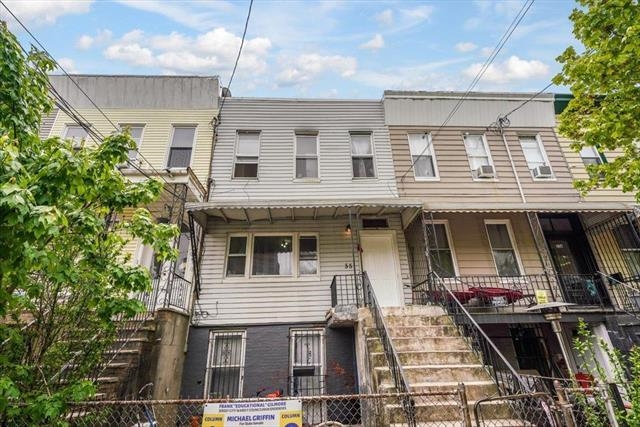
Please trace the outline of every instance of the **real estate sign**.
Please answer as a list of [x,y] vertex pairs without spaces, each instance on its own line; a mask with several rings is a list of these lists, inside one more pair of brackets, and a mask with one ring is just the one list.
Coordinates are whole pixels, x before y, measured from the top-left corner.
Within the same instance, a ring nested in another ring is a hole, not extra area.
[[267,400],[265,401],[239,402],[213,403],[204,405],[204,409],[202,427],[241,427],[251,426],[274,427],[302,427],[302,405],[301,400]]

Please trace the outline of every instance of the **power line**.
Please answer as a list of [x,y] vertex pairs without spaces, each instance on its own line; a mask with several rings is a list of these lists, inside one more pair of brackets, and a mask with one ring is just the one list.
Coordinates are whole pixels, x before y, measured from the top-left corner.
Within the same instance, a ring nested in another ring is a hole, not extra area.
[[[243,32],[241,41],[232,72],[227,86],[227,90],[230,91],[231,85],[233,81],[239,61],[243,48],[245,40],[252,9],[253,1],[254,0],[250,0],[249,6]],[[221,112],[223,108],[227,97],[223,91],[222,101],[219,109],[218,116],[219,117],[218,124],[220,123]]]
[[464,94],[454,106],[443,122],[431,136],[431,142],[428,142],[424,148],[416,158],[415,160],[412,160],[410,165],[400,178],[401,183],[415,165],[415,164],[427,151],[435,138],[454,116],[475,86],[476,86],[502,49],[533,4],[536,0],[529,0],[529,2],[525,3],[507,28],[490,55],[486,60],[472,81]]
[[553,85],[553,83],[549,83],[549,84],[526,100],[518,106],[502,116],[506,118],[513,113],[517,111],[525,105],[530,102],[534,99],[536,98],[548,89]]

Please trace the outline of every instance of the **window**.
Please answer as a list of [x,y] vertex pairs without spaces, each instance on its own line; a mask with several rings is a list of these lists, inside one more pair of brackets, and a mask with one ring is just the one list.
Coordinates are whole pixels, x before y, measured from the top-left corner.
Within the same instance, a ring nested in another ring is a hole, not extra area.
[[226,275],[229,276],[245,276],[247,245],[247,236],[230,236],[228,248],[227,270]]
[[595,147],[591,146],[586,146],[580,150],[580,155],[585,166],[592,165],[598,165],[603,163],[602,158],[598,151]]
[[351,144],[353,175],[354,178],[368,178],[375,177],[374,160],[371,137],[371,133],[350,133]]
[[128,156],[130,161],[135,161],[138,155],[138,151],[141,145],[144,125],[122,124],[120,126],[121,129],[128,129],[131,137],[136,143],[136,149],[130,150]]
[[260,145],[260,131],[238,131],[237,136],[233,177],[236,178],[257,178],[258,174],[258,168]]
[[635,232],[630,224],[625,223],[618,225],[614,228],[612,230],[617,242],[623,257],[627,264],[630,272],[636,272],[640,271],[640,245],[636,238],[634,238]]
[[517,252],[513,244],[513,236],[508,221],[486,221],[486,228],[496,268],[499,276],[517,276],[521,275],[521,270]]
[[450,242],[450,237],[447,222],[433,222],[425,225],[428,238],[429,254],[432,269],[441,277],[456,277],[456,266],[453,251]]
[[548,166],[549,164],[541,139],[537,136],[519,136],[520,142],[528,168],[533,172],[537,168],[541,166]]
[[475,178],[477,178],[476,173],[481,166],[492,166],[492,161],[486,140],[483,135],[464,134],[464,144],[470,166]]
[[174,126],[172,139],[167,164],[167,168],[185,168],[190,166],[191,157],[193,146],[196,128],[195,126]]
[[318,236],[313,234],[297,233],[280,235],[264,235],[258,234],[230,235],[227,246],[226,277],[290,276],[313,276],[318,274],[319,264]]
[[296,178],[318,178],[319,174],[318,169],[318,142],[317,144],[318,135],[308,133],[306,134],[296,134]]
[[408,134],[408,137],[414,174],[416,179],[427,178],[437,178],[438,174],[431,137],[431,134],[427,133],[421,133],[419,134]]
[[322,395],[324,391],[324,331],[317,329],[309,329],[305,330],[290,330],[290,368],[289,395],[294,396],[301,396]]
[[207,373],[205,383],[205,396],[211,398],[242,397],[242,382],[244,374],[245,346],[245,331],[227,331],[223,332],[215,331],[211,331],[209,339],[209,354],[207,366]]
[[86,129],[81,126],[77,125],[67,125],[64,138],[72,140],[74,147],[78,146],[88,137],[88,133]]

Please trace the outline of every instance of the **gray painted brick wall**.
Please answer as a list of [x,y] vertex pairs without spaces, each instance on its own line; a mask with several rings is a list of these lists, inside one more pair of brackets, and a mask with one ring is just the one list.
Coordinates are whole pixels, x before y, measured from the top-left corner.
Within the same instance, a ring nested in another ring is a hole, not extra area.
[[[234,327],[233,330],[246,329],[246,349],[243,397],[252,397],[262,388],[272,391],[281,387],[286,393],[289,362],[289,329],[294,328],[323,327],[325,325],[292,324],[282,325],[251,326],[244,328]],[[326,388],[328,394],[356,393],[357,375],[354,348],[354,334],[352,328],[336,329],[325,328],[326,346],[326,371],[327,377]],[[205,327],[191,327],[184,369],[181,396],[185,398],[203,398],[209,332],[213,328]]]

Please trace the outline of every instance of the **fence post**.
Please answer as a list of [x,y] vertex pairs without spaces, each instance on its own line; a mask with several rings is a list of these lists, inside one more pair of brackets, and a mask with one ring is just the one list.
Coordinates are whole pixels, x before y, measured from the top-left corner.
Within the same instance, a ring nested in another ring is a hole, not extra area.
[[[619,389],[616,383],[609,383],[609,392],[613,401],[617,407],[618,411],[622,412],[626,411],[622,397]],[[624,420],[620,420],[619,424],[622,426],[627,427],[628,425]]]
[[466,391],[464,383],[459,383],[457,388],[458,394],[460,400],[462,420],[463,422],[463,426],[468,427],[472,427],[470,414]]
[[619,427],[616,416],[611,397],[609,395],[609,390],[601,381],[597,380],[596,381],[597,388],[601,390],[605,404],[605,406],[610,424],[611,427]]
[[554,380],[553,384],[557,394],[559,406],[561,410],[564,417],[565,423],[567,427],[576,427],[573,415],[572,409],[572,405],[567,398],[566,391],[561,385],[558,380]]

